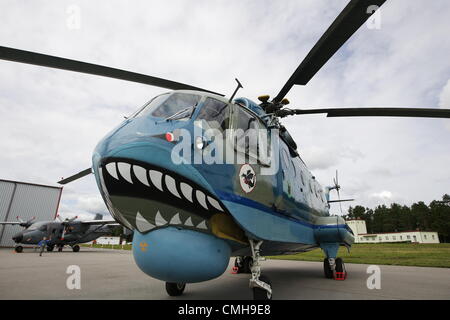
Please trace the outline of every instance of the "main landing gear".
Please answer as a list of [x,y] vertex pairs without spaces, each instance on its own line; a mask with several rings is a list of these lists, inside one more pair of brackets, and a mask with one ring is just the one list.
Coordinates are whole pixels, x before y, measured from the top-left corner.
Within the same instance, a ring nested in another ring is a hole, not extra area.
[[325,258],[324,261],[324,274],[326,278],[338,280],[345,280],[347,277],[347,272],[345,268],[345,265],[342,259],[343,258]]
[[15,248],[15,252],[20,253],[23,251],[23,247],[19,245],[20,246],[16,246]]
[[253,291],[254,300],[272,300],[272,287],[269,278],[266,276],[261,274],[261,270],[260,263],[263,260],[260,256],[260,248],[263,242],[264,241],[256,241],[249,239],[250,244],[252,252],[252,258],[253,262],[250,268],[251,274],[251,278],[249,284]]
[[72,246],[73,253],[74,252],[79,252],[80,250],[80,246],[79,245],[76,245]]

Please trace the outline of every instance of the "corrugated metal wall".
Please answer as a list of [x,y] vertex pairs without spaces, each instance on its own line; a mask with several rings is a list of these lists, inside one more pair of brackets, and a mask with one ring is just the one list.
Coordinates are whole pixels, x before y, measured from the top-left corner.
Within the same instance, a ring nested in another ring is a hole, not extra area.
[[[17,221],[17,216],[26,221],[36,216],[35,221],[52,221],[55,217],[56,212],[58,207],[62,188],[59,188],[29,184],[18,182],[0,180],[0,221]],[[19,226],[5,225],[7,226],[0,226],[0,246],[14,246],[14,242],[11,237],[23,228]]]

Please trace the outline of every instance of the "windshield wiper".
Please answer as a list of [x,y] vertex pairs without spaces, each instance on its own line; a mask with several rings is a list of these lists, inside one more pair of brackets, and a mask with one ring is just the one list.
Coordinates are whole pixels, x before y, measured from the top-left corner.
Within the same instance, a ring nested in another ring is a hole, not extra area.
[[[195,110],[197,104],[189,107],[187,107],[177,112],[171,116],[165,119],[165,121],[172,120],[176,120],[185,118],[192,115]],[[189,115],[181,116],[182,115],[186,112],[190,110],[191,108],[192,110]]]

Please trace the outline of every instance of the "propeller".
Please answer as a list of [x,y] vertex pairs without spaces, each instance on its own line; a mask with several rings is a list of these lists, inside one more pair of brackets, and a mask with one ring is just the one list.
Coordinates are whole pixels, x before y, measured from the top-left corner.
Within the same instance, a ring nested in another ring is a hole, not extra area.
[[134,82],[174,90],[195,90],[208,92],[217,94],[219,94],[211,91],[186,84],[142,74],[123,70],[69,59],[48,55],[13,48],[0,46],[0,59],[16,62],[65,70],[101,76]]
[[92,173],[92,169],[90,168],[88,168],[76,174],[64,179],[63,177],[58,183],[59,184],[65,185],[66,184],[79,179]]
[[22,220],[18,215],[16,218],[20,223],[19,225],[23,227],[29,227],[36,218],[35,216],[26,221]]
[[276,115],[281,118],[292,115],[324,114],[327,114],[327,117],[369,117],[367,116],[376,117],[417,117],[440,118],[450,118],[450,109],[417,108],[394,108],[380,107],[378,108],[338,108],[306,109],[287,109],[287,108],[276,111]]
[[336,170],[336,175],[334,179],[333,177],[334,189],[336,189],[338,197],[338,199],[340,207],[341,215],[342,213],[342,208],[340,195],[340,191],[339,191],[341,187],[340,186],[338,182],[338,170]]
[[294,85],[306,85],[311,79],[353,34],[364,24],[375,11],[368,12],[368,8],[374,5],[379,7],[383,5],[386,0],[351,0],[327,30],[318,41],[291,76],[278,94],[273,100],[273,102],[281,102]]

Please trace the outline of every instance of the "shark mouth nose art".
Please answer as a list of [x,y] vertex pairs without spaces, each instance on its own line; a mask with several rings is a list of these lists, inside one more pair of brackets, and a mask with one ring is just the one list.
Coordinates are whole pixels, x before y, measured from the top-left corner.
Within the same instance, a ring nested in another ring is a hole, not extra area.
[[219,200],[208,191],[197,184],[174,172],[143,162],[119,158],[107,158],[103,163],[101,172],[109,203],[114,207],[114,211],[135,228],[143,234],[157,228],[171,226],[192,229],[199,231],[209,232],[210,228],[208,221],[212,216],[218,213],[224,213],[225,211]]

